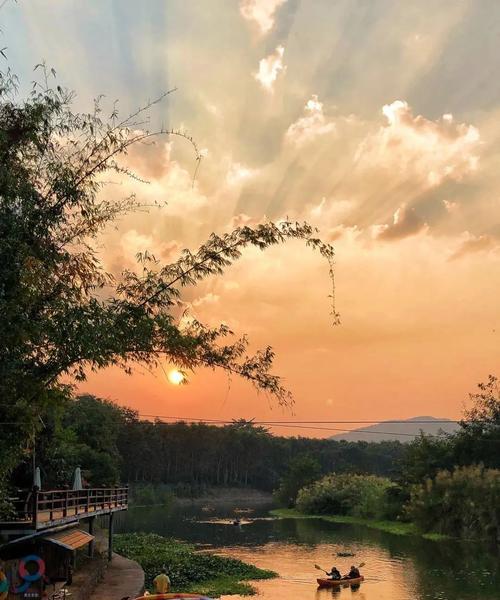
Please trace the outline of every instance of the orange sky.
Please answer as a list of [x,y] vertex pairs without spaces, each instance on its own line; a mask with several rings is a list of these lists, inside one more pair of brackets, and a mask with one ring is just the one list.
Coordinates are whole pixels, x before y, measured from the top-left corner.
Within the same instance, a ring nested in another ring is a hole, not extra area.
[[[205,156],[193,187],[194,156],[186,144],[166,139],[155,145],[134,148],[126,163],[151,184],[125,181],[106,190],[111,196],[135,192],[144,202],[167,201],[167,206],[125,218],[101,239],[102,259],[110,271],[134,267],[136,252],[148,250],[168,262],[184,247],[194,248],[213,231],[228,231],[235,225],[288,217],[307,220],[321,229],[321,235],[336,245],[337,306],[343,325],[333,328],[330,323],[328,270],[324,262],[297,242],[263,253],[251,250],[221,278],[213,278],[198,288],[186,290],[184,299],[194,315],[210,324],[228,322],[237,333],[248,333],[254,348],[271,344],[279,354],[275,366],[296,398],[293,412],[285,412],[247,385],[212,372],[193,373],[188,386],[176,387],[168,383],[163,372],[127,376],[113,369],[90,376],[81,389],[138,409],[143,414],[176,415],[190,418],[325,419],[393,419],[424,415],[458,418],[469,392],[490,373],[498,373],[500,261],[500,79],[498,75],[500,4],[465,1],[380,2],[268,0],[201,0],[196,2],[152,0],[139,8],[130,0],[114,3],[62,3],[57,0],[33,0],[28,3],[9,3],[3,8],[2,33],[16,72],[30,79],[32,66],[44,57],[65,85],[78,90],[77,108],[88,110],[93,97],[103,92],[109,100],[119,98],[123,113],[175,86],[179,89],[151,113],[151,124],[187,128]],[[328,431],[296,430],[308,435],[325,436]]]

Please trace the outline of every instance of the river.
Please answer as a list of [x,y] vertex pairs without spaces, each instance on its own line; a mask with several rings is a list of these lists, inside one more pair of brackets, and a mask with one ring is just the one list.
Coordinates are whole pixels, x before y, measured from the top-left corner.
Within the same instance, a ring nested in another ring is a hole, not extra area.
[[[183,540],[213,549],[218,553],[235,557],[279,573],[279,579],[255,582],[260,597],[266,600],[329,600],[333,598],[359,600],[500,600],[500,551],[482,544],[424,540],[415,536],[398,536],[359,526],[335,524],[316,519],[271,519],[268,513],[270,506],[261,505],[250,508],[250,512],[238,513],[244,523],[239,527],[232,524],[236,506],[229,504],[211,504],[207,501],[162,507],[135,508],[119,515],[116,532],[153,532]],[[344,588],[340,590],[317,590],[316,577],[322,575],[313,567],[316,563],[327,569],[335,564],[343,573],[352,564],[366,563],[362,571],[366,579],[359,588]],[[338,552],[354,553],[354,558],[337,557]]]

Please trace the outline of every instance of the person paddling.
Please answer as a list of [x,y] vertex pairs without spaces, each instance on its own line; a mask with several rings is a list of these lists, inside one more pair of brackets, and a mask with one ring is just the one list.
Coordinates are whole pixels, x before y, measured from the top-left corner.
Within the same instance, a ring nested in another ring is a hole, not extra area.
[[341,578],[341,574],[339,571],[336,567],[332,567],[330,572],[326,572],[327,575],[333,580],[340,580]]
[[348,574],[341,578],[344,579],[356,579],[361,577],[360,571],[359,570],[356,566],[352,565]]

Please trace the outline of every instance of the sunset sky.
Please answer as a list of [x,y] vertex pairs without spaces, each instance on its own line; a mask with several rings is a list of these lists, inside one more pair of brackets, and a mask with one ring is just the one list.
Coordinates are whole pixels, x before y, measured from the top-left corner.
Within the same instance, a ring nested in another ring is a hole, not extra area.
[[[498,362],[500,343],[500,1],[456,0],[405,2],[397,0],[20,0],[7,2],[0,11],[0,45],[25,86],[33,77],[33,66],[42,60],[56,69],[58,82],[77,91],[76,110],[91,110],[93,97],[103,93],[109,110],[117,98],[122,115],[171,88],[178,89],[151,112],[151,126],[182,127],[194,137],[204,156],[193,187],[195,157],[188,143],[167,139],[133,149],[126,163],[151,184],[124,181],[108,188],[107,194],[124,195],[134,191],[146,201],[168,201],[168,206],[124,218],[101,241],[102,259],[112,273],[134,265],[136,252],[148,250],[168,262],[184,247],[194,248],[214,231],[288,217],[314,223],[336,248],[336,294],[342,325],[333,328],[329,314],[328,265],[298,242],[264,252],[250,251],[226,273],[184,293],[192,313],[209,324],[228,323],[237,333],[249,333],[253,348],[269,344],[277,351],[276,371],[283,376],[296,401],[292,411],[284,410],[246,384],[209,371],[191,374],[189,386],[173,386],[165,375],[172,367],[167,364],[154,375],[139,370],[131,377],[113,369],[91,376],[81,389],[138,409],[144,414],[220,419],[243,418],[299,420],[394,419],[423,415],[458,418],[468,395],[490,373],[500,374]],[[278,433],[326,436],[331,431],[277,429]]]

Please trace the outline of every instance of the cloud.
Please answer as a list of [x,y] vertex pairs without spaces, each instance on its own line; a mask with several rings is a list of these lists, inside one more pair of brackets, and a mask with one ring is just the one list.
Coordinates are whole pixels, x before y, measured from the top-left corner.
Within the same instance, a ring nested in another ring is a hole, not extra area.
[[247,20],[256,23],[262,36],[267,33],[273,28],[275,21],[275,14],[278,8],[284,4],[287,0],[240,0],[240,14]]
[[493,250],[499,247],[499,242],[489,235],[484,235],[474,236],[467,233],[468,237],[451,256],[449,260],[454,260],[459,259],[471,254]]
[[260,82],[264,89],[271,93],[274,91],[274,85],[280,72],[287,70],[283,63],[284,47],[280,45],[275,50],[273,53],[259,61],[259,67],[258,72],[254,74],[255,79]]
[[410,176],[417,179],[427,188],[435,187],[446,179],[459,180],[478,169],[480,137],[477,127],[463,123],[455,123],[452,114],[446,114],[436,121],[429,120],[422,116],[414,116],[407,102],[397,100],[390,104],[384,105],[382,111],[387,120],[387,124],[379,129],[377,133],[367,137],[359,147],[356,158],[362,165],[374,168],[383,168],[406,178]]
[[205,305],[213,305],[218,303],[220,299],[220,296],[211,292],[208,292],[208,293],[201,297],[196,299],[192,303],[193,306],[198,307]]
[[268,220],[266,215],[256,218],[243,213],[233,216],[230,222],[230,229],[234,229],[238,227],[249,226],[253,226],[261,224]]
[[135,228],[131,228],[125,230],[115,231],[106,239],[105,248],[105,252],[103,257],[106,268],[117,276],[125,269],[136,271],[141,270],[137,260],[137,255],[147,252],[163,263],[171,263],[177,259],[182,248],[181,244],[175,240],[166,241],[160,238],[155,232],[147,233],[142,232]]
[[[129,146],[127,154],[119,157],[120,162],[140,177],[147,179],[156,179],[164,177],[169,171],[171,160],[172,142],[166,142],[160,138],[155,139],[155,140],[143,143],[136,143]],[[136,130],[136,134],[144,133]]]
[[457,211],[458,207],[458,203],[454,201],[451,201],[444,199],[443,204],[447,212],[451,214]]
[[328,121],[325,117],[323,110],[323,103],[320,102],[317,95],[312,95],[311,99],[306,104],[304,110],[304,115],[295,122],[290,125],[285,135],[285,139],[296,146],[301,146],[311,141],[317,137],[323,135],[333,132],[336,128],[335,123]]
[[232,186],[236,185],[249,178],[255,175],[257,171],[256,169],[251,169],[239,163],[231,163],[226,176],[226,181],[228,185]]
[[380,240],[387,241],[392,241],[402,239],[419,233],[427,229],[427,224],[418,216],[413,208],[408,208],[403,205],[396,210],[393,216],[393,222],[390,224],[378,225],[374,227],[375,237]]

